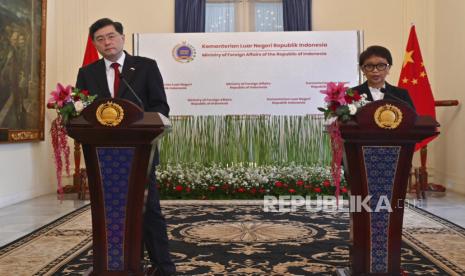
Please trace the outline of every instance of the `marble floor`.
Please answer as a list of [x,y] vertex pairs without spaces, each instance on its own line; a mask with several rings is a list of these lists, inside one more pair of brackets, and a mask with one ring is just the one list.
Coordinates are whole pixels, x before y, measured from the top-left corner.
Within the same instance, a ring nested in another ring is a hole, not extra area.
[[74,200],[63,200],[61,203],[56,194],[49,194],[15,204],[6,207],[0,208],[0,247],[5,245],[67,214],[72,211],[77,209],[88,203],[88,201]]
[[[6,207],[0,208],[0,247],[5,245],[45,225],[68,213],[85,205],[89,201],[71,200],[65,200],[61,203],[54,194],[42,196]],[[465,228],[465,196],[452,193],[447,193],[444,197],[438,197],[428,196],[426,200],[420,201],[416,201],[410,198],[409,202],[430,212]]]
[[416,206],[458,225],[465,228],[465,196],[450,192],[442,197],[436,197],[431,195],[427,196],[426,200],[414,202]]

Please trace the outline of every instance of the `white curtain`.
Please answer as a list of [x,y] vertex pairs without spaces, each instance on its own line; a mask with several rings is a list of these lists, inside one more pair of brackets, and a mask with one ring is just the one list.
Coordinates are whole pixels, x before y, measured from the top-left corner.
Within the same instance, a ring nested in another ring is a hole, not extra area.
[[271,31],[283,31],[283,9],[282,0],[206,0],[206,22],[205,26],[206,32],[223,32],[246,31],[266,32]]
[[255,15],[254,19],[255,31],[260,32],[266,32],[283,31],[283,10],[282,1],[255,1]]
[[207,1],[206,5],[205,32],[235,32],[235,16],[236,10],[234,1],[224,1],[220,2],[216,1]]

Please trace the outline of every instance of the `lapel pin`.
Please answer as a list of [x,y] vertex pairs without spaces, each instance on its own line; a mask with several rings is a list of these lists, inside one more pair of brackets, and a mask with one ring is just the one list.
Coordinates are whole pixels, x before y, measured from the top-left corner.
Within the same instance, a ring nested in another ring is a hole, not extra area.
[[134,67],[130,67],[131,72],[132,71],[135,71],[135,68]]

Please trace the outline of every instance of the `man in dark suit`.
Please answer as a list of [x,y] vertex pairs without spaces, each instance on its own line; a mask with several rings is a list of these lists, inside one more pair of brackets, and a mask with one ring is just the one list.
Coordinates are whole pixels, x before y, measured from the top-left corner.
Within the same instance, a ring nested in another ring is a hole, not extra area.
[[407,90],[389,84],[384,80],[389,73],[390,68],[392,65],[392,57],[390,52],[387,48],[380,46],[371,46],[359,55],[359,65],[363,73],[366,77],[367,81],[360,85],[351,89],[358,91],[361,94],[367,94],[367,101],[383,100],[381,99],[392,100],[397,102],[401,102],[409,106],[415,110],[415,108]]
[[[88,90],[91,95],[98,95],[98,98],[121,98],[129,100],[140,106],[143,106],[144,111],[159,112],[168,118],[169,110],[161,74],[155,61],[144,57],[132,56],[123,51],[125,39],[122,24],[103,17],[89,27],[89,33],[96,48],[103,58],[80,69],[78,74],[76,88]],[[165,220],[161,212],[158,189],[156,187],[155,167],[159,162],[157,150],[151,169],[147,200],[145,208],[144,221],[144,240],[148,254],[152,263],[149,274],[156,275],[170,275],[175,273],[175,266],[169,255],[168,240]],[[123,77],[138,96],[134,96],[130,89],[123,80]]]

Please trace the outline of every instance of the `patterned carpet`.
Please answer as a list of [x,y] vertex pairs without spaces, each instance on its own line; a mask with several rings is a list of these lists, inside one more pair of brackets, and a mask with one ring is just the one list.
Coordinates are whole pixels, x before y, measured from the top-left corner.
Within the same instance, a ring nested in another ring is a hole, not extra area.
[[[162,203],[169,227],[172,255],[176,263],[179,275],[332,275],[335,269],[348,266],[348,213],[340,212],[322,212],[314,213],[303,210],[291,213],[277,213],[263,212],[262,202],[226,201],[166,201]],[[0,249],[0,275],[82,275],[91,266],[91,227],[90,208],[87,206],[68,215],[19,240]],[[404,241],[402,251],[402,267],[411,275],[465,275],[465,230],[455,225],[419,209],[411,208],[406,210],[404,225]]]

